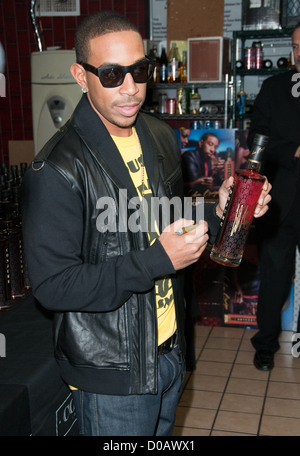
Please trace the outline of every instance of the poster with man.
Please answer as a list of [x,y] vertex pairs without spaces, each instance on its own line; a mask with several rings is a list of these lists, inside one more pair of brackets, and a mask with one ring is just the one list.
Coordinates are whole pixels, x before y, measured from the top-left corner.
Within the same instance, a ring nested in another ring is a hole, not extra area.
[[190,130],[186,128],[181,128],[176,132],[179,139],[182,157],[182,170],[186,196],[202,197],[213,200],[217,198],[219,188],[224,179],[234,174],[235,152],[235,139],[236,129],[204,129]]

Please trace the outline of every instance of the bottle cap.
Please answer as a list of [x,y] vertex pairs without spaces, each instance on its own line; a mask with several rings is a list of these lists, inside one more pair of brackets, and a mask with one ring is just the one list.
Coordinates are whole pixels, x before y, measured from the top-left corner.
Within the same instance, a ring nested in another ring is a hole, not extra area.
[[254,145],[262,147],[265,147],[268,141],[268,136],[256,133],[254,137],[253,144]]
[[261,159],[261,155],[264,150],[269,138],[267,136],[260,134],[255,134],[251,151],[248,161],[253,163],[260,164]]

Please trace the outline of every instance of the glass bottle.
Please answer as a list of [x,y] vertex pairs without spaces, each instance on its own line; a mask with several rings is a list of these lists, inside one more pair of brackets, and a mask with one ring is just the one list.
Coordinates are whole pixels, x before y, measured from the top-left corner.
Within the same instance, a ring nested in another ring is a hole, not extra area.
[[161,56],[160,57],[161,81],[163,83],[169,82],[168,81],[168,60],[165,48],[162,48]]
[[8,242],[7,238],[0,234],[0,312],[6,311],[11,309],[13,303],[11,299],[10,278],[9,263]]
[[200,112],[200,105],[201,99],[200,95],[193,85],[190,93],[189,102],[189,110],[190,114],[196,114]]
[[158,56],[157,48],[155,45],[151,50],[149,54],[149,56],[155,63],[152,79],[152,82],[155,83],[159,83],[161,78],[160,77],[161,71],[160,64],[160,60]]
[[9,263],[10,279],[11,297],[12,301],[22,300],[25,296],[25,289],[23,281],[23,269],[22,258],[20,254],[22,250],[22,237],[21,228],[18,224],[11,220],[6,220],[1,222],[1,233],[8,242],[8,251]]
[[256,134],[254,138],[252,149],[247,162],[246,169],[236,170],[234,183],[230,191],[229,195],[220,224],[219,230],[214,244],[211,251],[210,258],[221,265],[235,267],[239,266],[243,256],[245,243],[253,220],[254,212],[265,178],[258,173],[260,167],[261,155],[264,150],[268,140],[267,136]]
[[180,68],[180,82],[183,83],[187,83],[187,51],[183,51],[182,54],[182,64]]
[[245,115],[246,105],[246,93],[245,93],[242,85],[242,81],[240,79],[239,83],[238,81],[239,87],[236,99],[236,114],[240,116],[242,116],[244,113]]
[[170,50],[168,62],[168,82],[173,83],[180,82],[179,77],[179,67],[180,57],[178,48],[176,45],[176,43],[172,43],[172,46]]

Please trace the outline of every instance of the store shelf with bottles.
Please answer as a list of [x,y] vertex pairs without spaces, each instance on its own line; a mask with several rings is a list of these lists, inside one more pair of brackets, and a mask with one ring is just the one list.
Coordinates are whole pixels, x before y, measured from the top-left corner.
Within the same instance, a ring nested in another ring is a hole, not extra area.
[[148,88],[151,89],[161,89],[168,90],[174,89],[176,90],[180,88],[191,89],[193,85],[195,89],[199,89],[214,88],[224,88],[224,86],[225,82],[213,82],[193,83],[179,83],[181,82],[175,83],[150,83],[152,82],[148,83]]
[[[245,49],[249,46],[252,40],[255,41],[260,40],[262,45],[262,49],[271,48],[274,52],[275,45],[273,45],[278,39],[280,44],[277,43],[277,47],[288,45],[283,43],[288,40],[286,39],[291,37],[292,29],[288,28],[283,28],[281,29],[257,30],[233,31],[233,53],[232,64],[233,86],[233,99],[236,100],[238,91],[238,87],[241,83],[246,92],[245,84],[249,77],[267,77],[287,71],[289,68],[288,61],[289,54],[285,57],[281,55],[272,54],[274,62],[270,61],[269,56],[262,54],[259,67],[253,68],[249,68],[246,61]],[[241,125],[243,119],[247,119],[251,118],[251,112],[246,112],[242,114],[237,113],[235,109],[232,109],[232,125],[238,127],[237,124]],[[278,67],[278,58],[283,57],[283,66]],[[253,102],[258,92],[252,94],[252,98],[251,102]],[[237,62],[242,62],[243,68],[238,68]],[[266,67],[266,60],[270,65],[270,67]],[[290,49],[288,53],[290,54]]]

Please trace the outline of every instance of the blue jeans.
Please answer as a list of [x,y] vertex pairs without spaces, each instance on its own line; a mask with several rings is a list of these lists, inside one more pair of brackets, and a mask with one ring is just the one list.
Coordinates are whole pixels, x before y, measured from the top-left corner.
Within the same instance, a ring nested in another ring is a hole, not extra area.
[[158,364],[158,394],[151,394],[120,396],[96,394],[77,390],[73,391],[74,401],[77,415],[80,434],[87,436],[168,436],[172,435],[175,418],[176,410],[180,394],[185,372],[185,368],[184,363],[177,347],[169,353],[164,355],[159,355]]

